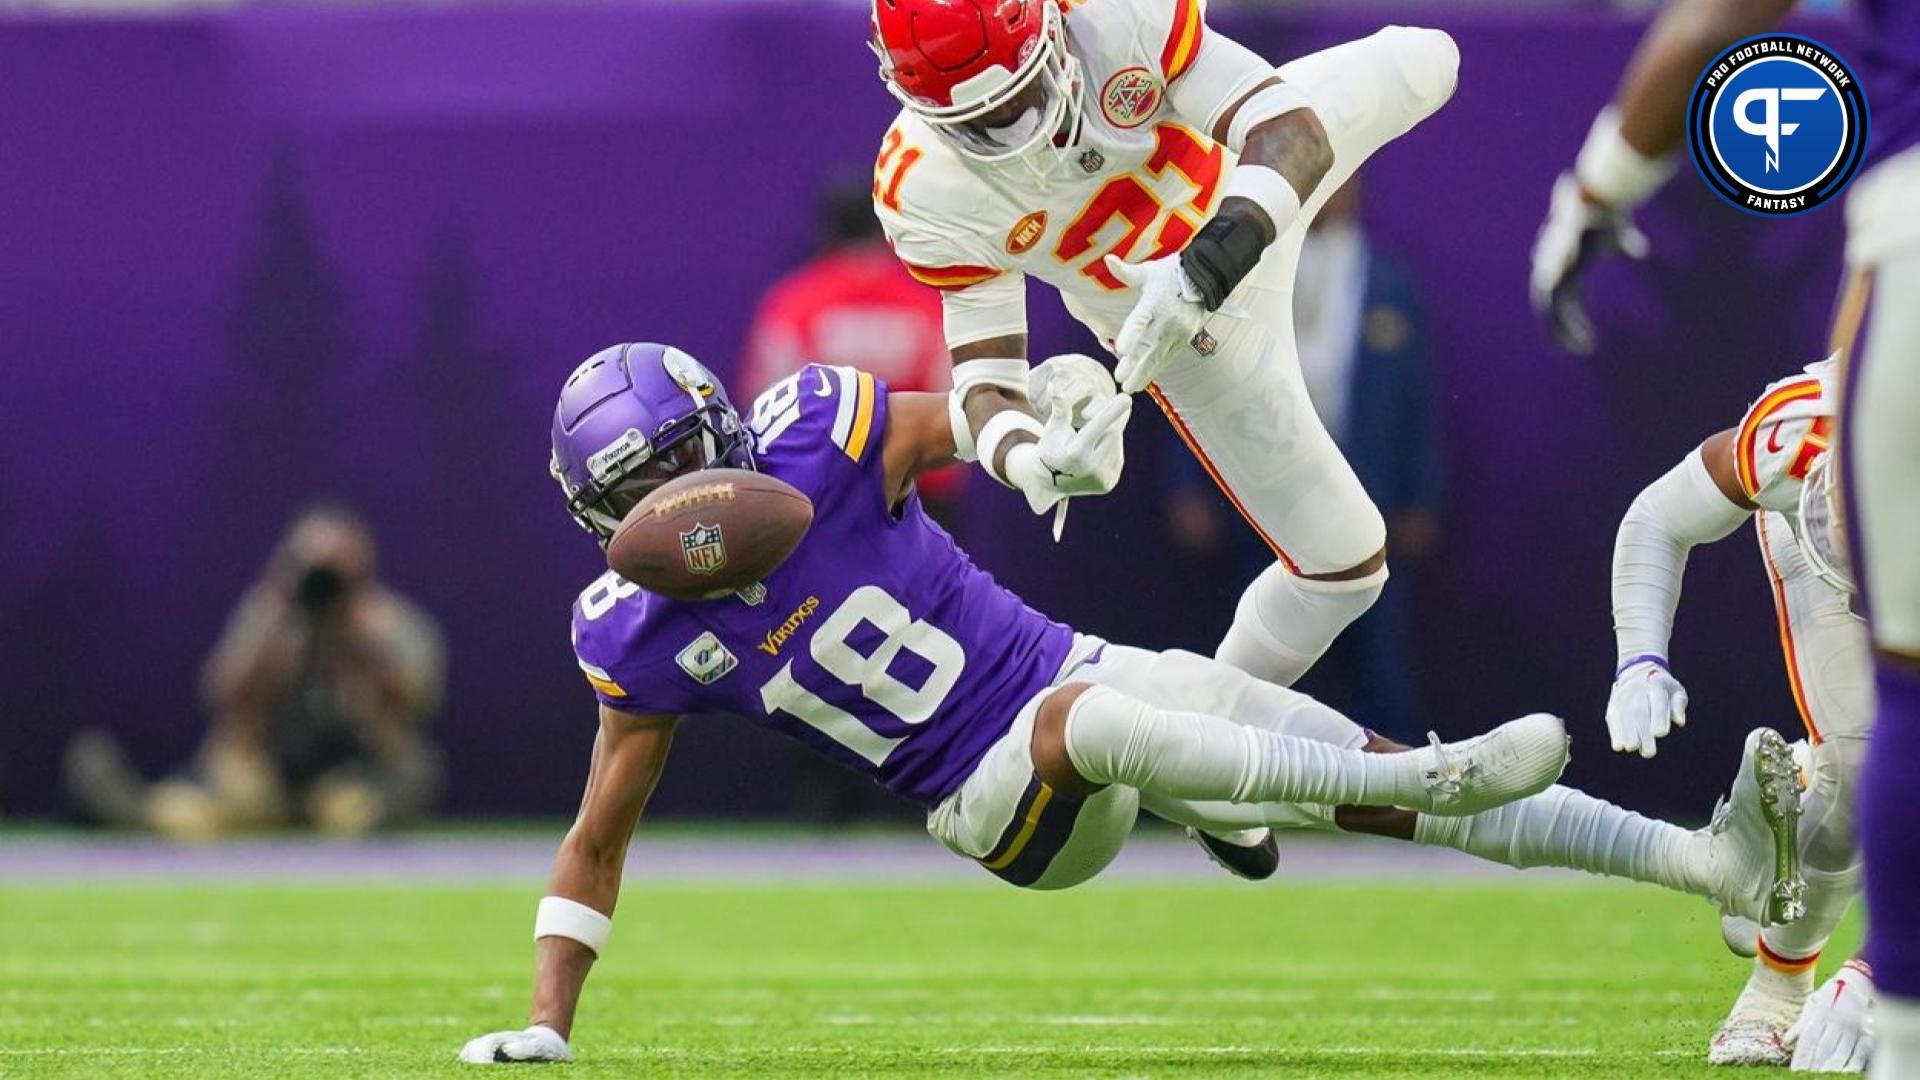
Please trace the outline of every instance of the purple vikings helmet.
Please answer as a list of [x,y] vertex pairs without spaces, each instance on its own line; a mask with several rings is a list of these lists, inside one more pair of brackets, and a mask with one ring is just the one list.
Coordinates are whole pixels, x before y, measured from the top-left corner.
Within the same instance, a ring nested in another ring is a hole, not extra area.
[[627,343],[599,351],[576,368],[565,383],[553,417],[550,471],[566,493],[569,513],[605,547],[625,515],[652,490],[683,472],[711,467],[754,468],[751,439],[721,384],[703,364],[681,350],[657,343]]

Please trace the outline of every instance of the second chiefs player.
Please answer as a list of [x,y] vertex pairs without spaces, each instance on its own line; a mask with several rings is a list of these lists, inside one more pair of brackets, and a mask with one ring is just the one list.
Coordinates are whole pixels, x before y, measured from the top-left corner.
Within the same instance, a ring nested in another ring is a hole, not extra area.
[[[878,156],[873,199],[896,253],[919,280],[942,291],[946,340],[955,361],[950,413],[962,460],[974,460],[1041,514],[1071,497],[1110,491],[1122,466],[1121,439],[1133,392],[1148,390],[1215,481],[1273,550],[1277,561],[1246,589],[1218,658],[1277,684],[1291,684],[1378,595],[1386,580],[1384,521],[1314,413],[1298,368],[1291,311],[1293,278],[1305,229],[1322,204],[1372,152],[1442,106],[1455,89],[1459,53],[1442,31],[1397,27],[1276,67],[1205,24],[1202,0],[873,0],[872,32],[884,82],[903,107]],[[1029,369],[1023,279],[1030,274],[1058,287],[1069,310],[1114,350],[1122,395],[1092,359],[1060,356]]]
[[1828,452],[1840,395],[1836,363],[1829,359],[1768,387],[1738,426],[1715,434],[1636,498],[1620,525],[1616,542],[1612,591],[1618,655],[1607,719],[1614,749],[1654,757],[1658,740],[1686,722],[1687,695],[1668,665],[1668,646],[1689,548],[1725,537],[1753,516],[1777,607],[1780,640],[1792,693],[1812,745],[1810,786],[1800,830],[1806,913],[1798,922],[1765,929],[1734,919],[1725,927],[1730,947],[1756,958],[1749,981],[1709,1046],[1709,1063],[1720,1065],[1787,1065],[1811,1071],[1861,1071],[1871,1048],[1872,973],[1861,960],[1850,961],[1818,994],[1810,994],[1820,952],[1855,896],[1861,877],[1853,814],[1872,718],[1872,677],[1867,630],[1859,615],[1831,484],[1838,471]]

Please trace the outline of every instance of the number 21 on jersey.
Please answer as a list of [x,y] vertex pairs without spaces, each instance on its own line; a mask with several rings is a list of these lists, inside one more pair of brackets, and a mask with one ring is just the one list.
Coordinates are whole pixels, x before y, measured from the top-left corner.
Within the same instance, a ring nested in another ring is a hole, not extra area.
[[[1094,251],[1094,255],[1080,266],[1080,272],[1113,292],[1125,287],[1105,265],[1104,256],[1111,253],[1127,260],[1147,230],[1159,219],[1165,204],[1137,173],[1126,173],[1110,179],[1089,200],[1063,232],[1054,250],[1055,257],[1070,264]],[[1177,124],[1161,123],[1154,127],[1155,149],[1144,166],[1146,174],[1157,181],[1172,170],[1194,189],[1187,205],[1202,219],[1212,211],[1224,160],[1222,147]],[[1150,258],[1159,258],[1181,250],[1201,224],[1175,205],[1155,236]],[[1100,233],[1117,220],[1125,229],[1115,242],[1095,252]]]

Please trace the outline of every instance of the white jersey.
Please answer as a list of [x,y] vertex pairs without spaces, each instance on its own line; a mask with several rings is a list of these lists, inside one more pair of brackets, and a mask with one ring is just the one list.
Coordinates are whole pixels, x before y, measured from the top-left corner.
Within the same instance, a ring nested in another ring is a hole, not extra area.
[[[946,293],[950,346],[1024,330],[1022,276],[1030,274],[1057,287],[1072,314],[1110,343],[1137,298],[1102,263],[1110,253],[1133,263],[1179,251],[1216,209],[1234,155],[1207,135],[1226,106],[1274,72],[1270,65],[1244,63],[1245,52],[1228,42],[1209,45],[1202,0],[1070,0],[1065,25],[1068,48],[1080,62],[1084,129],[1063,163],[1044,179],[1021,160],[989,165],[970,161],[920,119],[903,109],[881,144],[873,190],[876,211],[898,256],[917,279]],[[1014,312],[994,325],[955,327],[955,312],[970,305]],[[1204,79],[1186,77],[1203,55],[1220,57]]]
[[1806,555],[1805,564],[1838,589],[1850,591],[1844,584],[1845,553],[1843,540],[1834,532],[1833,488],[1827,483],[1837,466],[1828,462],[1834,424],[1841,394],[1836,361],[1831,358],[1808,366],[1802,374],[1772,383],[1749,409],[1738,428],[1734,450],[1738,480],[1745,495],[1761,509],[1761,517],[1777,516],[1776,528],[1785,525]]

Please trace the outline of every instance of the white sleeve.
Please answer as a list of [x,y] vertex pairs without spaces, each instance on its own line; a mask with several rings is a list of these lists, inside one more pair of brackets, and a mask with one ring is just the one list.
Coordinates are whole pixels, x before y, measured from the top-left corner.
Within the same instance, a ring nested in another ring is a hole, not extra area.
[[1697,449],[1638,495],[1619,525],[1613,559],[1612,601],[1619,666],[1643,656],[1666,658],[1688,552],[1695,545],[1716,541],[1731,533],[1749,518],[1750,512],[1731,501],[1716,485]]
[[1023,274],[1009,272],[967,287],[942,291],[944,334],[949,350],[975,342],[1027,332],[1026,293]]
[[1208,28],[1199,44],[1198,51],[1190,65],[1168,84],[1168,99],[1174,110],[1202,133],[1210,136],[1222,115],[1264,80],[1277,77],[1274,66],[1249,48]]

